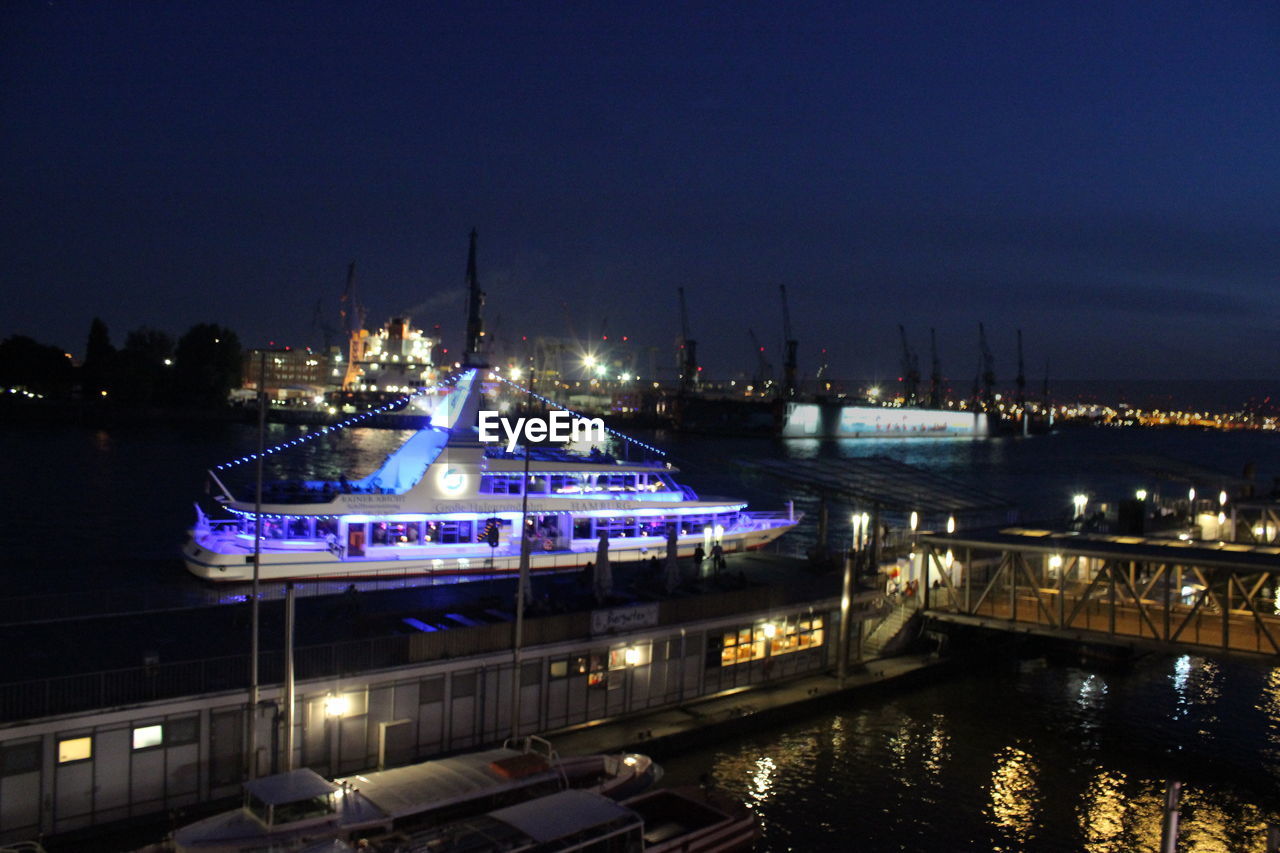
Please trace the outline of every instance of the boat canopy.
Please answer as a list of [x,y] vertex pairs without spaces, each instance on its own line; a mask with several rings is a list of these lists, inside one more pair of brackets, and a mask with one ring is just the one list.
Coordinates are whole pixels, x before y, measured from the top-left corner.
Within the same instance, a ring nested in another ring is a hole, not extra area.
[[486,791],[496,790],[516,784],[525,784],[525,779],[516,782],[495,772],[491,763],[521,755],[513,750],[503,748],[431,761],[422,764],[396,768],[345,779],[357,787],[364,796],[390,815],[397,816],[423,810],[424,804],[441,805],[460,799],[468,799]]
[[313,770],[306,768],[296,770],[252,780],[245,783],[244,788],[248,793],[264,804],[274,806],[324,797],[338,790],[340,786],[326,780]]
[[634,812],[602,795],[578,789],[570,789],[558,793],[491,812],[491,817],[517,829],[538,843],[546,843],[616,821],[639,822]]
[[421,480],[430,464],[436,460],[449,438],[448,431],[432,428],[425,428],[417,432],[386,458],[382,465],[368,476],[351,484],[359,490],[379,491],[387,493],[401,494],[408,491]]

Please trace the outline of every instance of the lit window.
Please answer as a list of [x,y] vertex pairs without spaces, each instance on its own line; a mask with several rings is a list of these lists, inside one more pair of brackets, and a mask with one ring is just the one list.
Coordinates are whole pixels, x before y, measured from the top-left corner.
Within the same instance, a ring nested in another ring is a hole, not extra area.
[[163,742],[163,726],[158,724],[134,728],[132,736],[132,749],[137,750],[160,746]]
[[59,740],[58,745],[58,760],[59,764],[92,759],[92,736],[81,737]]

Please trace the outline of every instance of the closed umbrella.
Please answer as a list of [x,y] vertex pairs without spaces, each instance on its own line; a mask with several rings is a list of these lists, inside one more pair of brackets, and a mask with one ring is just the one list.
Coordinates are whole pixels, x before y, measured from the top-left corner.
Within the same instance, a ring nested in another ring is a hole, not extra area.
[[601,532],[594,569],[593,588],[598,602],[603,603],[612,593],[612,578],[608,552],[609,547],[608,534]]
[[667,592],[672,594],[679,585],[681,579],[678,558],[678,524],[669,524],[667,531],[667,545],[665,567],[664,585]]

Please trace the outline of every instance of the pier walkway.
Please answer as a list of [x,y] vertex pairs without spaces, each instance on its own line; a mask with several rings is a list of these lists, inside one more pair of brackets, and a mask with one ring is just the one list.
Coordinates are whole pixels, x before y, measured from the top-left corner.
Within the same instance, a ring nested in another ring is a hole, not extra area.
[[1276,594],[1280,570],[1280,546],[1061,532],[1013,527],[996,530],[919,537],[924,561],[919,602],[932,620],[1170,652],[1210,652],[1280,658],[1280,622]]

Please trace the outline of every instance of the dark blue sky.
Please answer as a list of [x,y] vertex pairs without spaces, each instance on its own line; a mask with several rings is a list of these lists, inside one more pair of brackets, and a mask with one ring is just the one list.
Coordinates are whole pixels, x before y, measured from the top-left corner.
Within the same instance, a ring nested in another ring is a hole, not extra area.
[[678,329],[676,287],[685,286],[706,370],[714,377],[752,368],[749,326],[775,351],[782,339],[776,285],[787,284],[805,374],[827,347],[835,376],[897,376],[899,321],[927,361],[928,327],[937,326],[944,371],[966,387],[976,368],[976,323],[986,322],[1002,381],[1014,374],[1014,330],[1022,327],[1034,382],[1049,358],[1055,377],[1275,377],[1280,334],[1280,7],[1267,3],[722,3],[67,3],[56,1],[0,7],[0,337],[22,332],[81,353],[91,317],[103,316],[117,341],[142,324],[176,332],[208,320],[234,327],[245,342],[310,343],[316,299],[335,312],[348,260],[357,260],[360,293],[375,321],[408,308],[419,325],[443,324],[453,346],[461,339],[466,236],[480,229],[480,271],[499,336],[608,332],[658,347],[665,362]]

